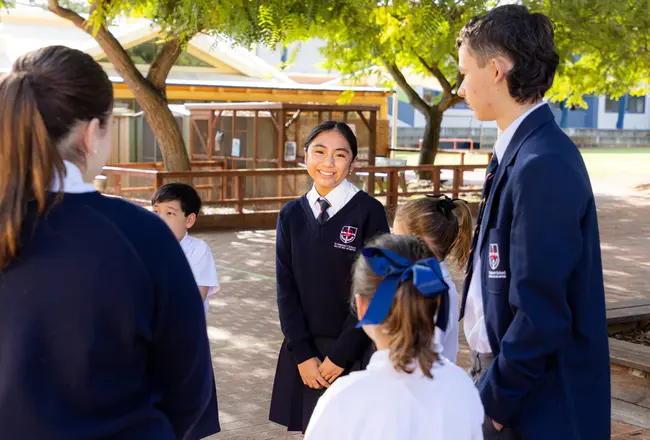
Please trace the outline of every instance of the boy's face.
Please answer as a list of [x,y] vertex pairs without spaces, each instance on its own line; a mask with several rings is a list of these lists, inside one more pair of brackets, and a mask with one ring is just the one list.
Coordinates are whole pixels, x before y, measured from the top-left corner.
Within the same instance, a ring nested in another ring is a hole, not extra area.
[[182,210],[180,202],[181,201],[176,200],[172,201],[160,202],[153,205],[153,210],[169,227],[178,241],[181,241],[189,228],[193,226],[196,220],[196,214],[191,214],[187,217]]
[[509,97],[507,78],[507,61],[501,57],[498,57],[488,60],[483,67],[468,46],[464,44],[459,48],[459,70],[465,76],[457,94],[464,99],[473,111],[476,118],[481,121],[493,121],[499,117],[501,102]]

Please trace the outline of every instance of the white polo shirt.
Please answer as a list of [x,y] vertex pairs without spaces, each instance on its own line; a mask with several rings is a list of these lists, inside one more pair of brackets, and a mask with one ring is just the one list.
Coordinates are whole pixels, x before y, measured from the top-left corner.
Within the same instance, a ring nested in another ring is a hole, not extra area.
[[190,236],[187,233],[180,242],[181,247],[185,254],[193,273],[196,282],[198,286],[204,286],[209,288],[206,299],[204,303],[204,309],[207,314],[209,305],[208,298],[216,293],[219,289],[218,277],[212,252],[206,242],[200,239]]

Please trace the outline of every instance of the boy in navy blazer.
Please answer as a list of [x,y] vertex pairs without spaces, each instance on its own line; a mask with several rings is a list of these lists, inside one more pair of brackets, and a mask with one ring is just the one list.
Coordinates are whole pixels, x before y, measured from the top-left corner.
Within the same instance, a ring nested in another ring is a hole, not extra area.
[[604,440],[610,438],[610,374],[604,291],[596,207],[588,175],[580,153],[575,145],[556,124],[553,114],[542,98],[552,84],[559,57],[554,46],[553,23],[543,14],[532,14],[523,6],[507,5],[493,9],[484,16],[470,19],[458,37],[459,66],[464,79],[458,93],[465,98],[479,120],[496,120],[499,130],[492,161],[488,167],[461,304],[461,315],[472,358],[471,372],[477,383],[486,412],[485,439],[521,439]]

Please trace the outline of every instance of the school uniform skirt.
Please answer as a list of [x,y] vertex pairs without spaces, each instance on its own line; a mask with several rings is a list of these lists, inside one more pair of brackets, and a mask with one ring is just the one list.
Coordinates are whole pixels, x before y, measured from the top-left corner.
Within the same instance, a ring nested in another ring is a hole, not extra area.
[[[300,431],[305,432],[312,414],[319,399],[327,389],[313,389],[303,384],[295,359],[288,348],[286,338],[280,349],[273,388],[269,416],[270,421],[287,427],[288,431]],[[365,369],[374,350],[373,343],[369,345],[362,357],[344,370],[341,376],[347,375],[351,372]],[[319,359],[323,362],[336,340],[333,338],[315,338],[314,342],[317,349]]]

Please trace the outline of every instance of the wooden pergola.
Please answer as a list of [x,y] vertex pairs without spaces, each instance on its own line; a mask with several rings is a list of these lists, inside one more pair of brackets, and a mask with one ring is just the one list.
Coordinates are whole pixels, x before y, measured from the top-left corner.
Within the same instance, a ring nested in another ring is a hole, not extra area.
[[[300,152],[305,139],[301,139],[300,128],[302,114],[317,115],[317,122],[334,119],[347,123],[353,118],[361,120],[368,131],[368,142],[367,165],[374,166],[377,149],[377,119],[380,109],[380,105],[348,105],[265,102],[217,103],[186,104],[185,106],[190,112],[190,138],[189,147],[190,155],[193,160],[223,160],[231,164],[244,161],[247,169],[296,167],[301,161],[298,153],[294,160],[285,160],[285,147],[288,139],[287,130],[294,125],[295,133],[296,153]],[[218,130],[224,132],[224,119],[226,115],[230,116],[230,133],[236,133],[238,117],[253,118],[253,146],[251,154],[239,156],[216,154],[215,147],[215,139]],[[272,158],[260,158],[260,124],[261,112],[266,117],[270,117],[273,124],[275,150]],[[199,126],[198,121],[207,121],[207,132]],[[236,168],[230,164],[227,168]]]

